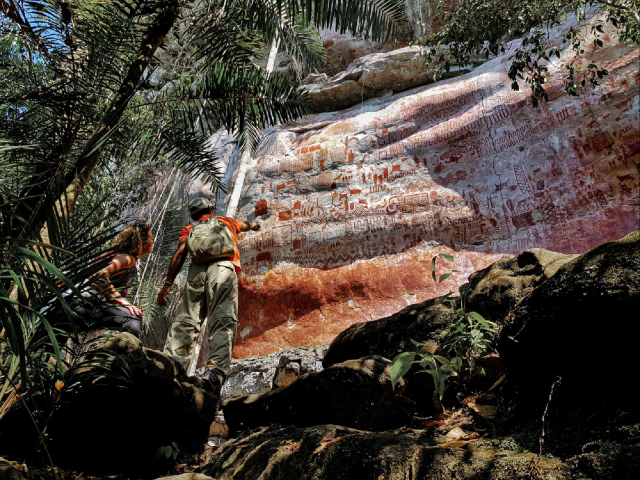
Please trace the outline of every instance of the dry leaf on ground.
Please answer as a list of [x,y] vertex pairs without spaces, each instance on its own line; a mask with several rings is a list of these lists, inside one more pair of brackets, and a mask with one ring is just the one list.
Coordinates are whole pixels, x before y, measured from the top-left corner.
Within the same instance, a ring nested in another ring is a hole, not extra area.
[[477,413],[486,418],[489,419],[493,418],[497,412],[497,408],[493,405],[489,405],[485,403],[487,399],[485,396],[481,395],[482,396],[469,397],[465,398],[462,403],[466,405]]
[[455,427],[446,434],[445,439],[446,442],[454,442],[463,439],[467,436],[467,433],[459,427]]
[[344,437],[339,436],[339,437],[325,439],[321,440],[320,445],[320,446],[316,448],[313,452],[313,454],[316,454],[322,451],[329,444],[339,440]]

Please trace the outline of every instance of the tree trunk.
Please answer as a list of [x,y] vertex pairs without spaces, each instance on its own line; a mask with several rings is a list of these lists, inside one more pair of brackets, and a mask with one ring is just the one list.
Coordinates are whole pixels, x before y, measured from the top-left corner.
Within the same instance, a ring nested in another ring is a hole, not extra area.
[[269,75],[274,71],[275,67],[275,62],[277,55],[280,41],[277,34],[277,32],[273,39],[268,59],[266,70]]
[[[145,33],[140,46],[117,93],[108,109],[106,114],[82,150],[74,170],[66,174],[63,182],[59,185],[55,185],[46,197],[44,193],[36,194],[18,213],[24,218],[30,218],[21,235],[28,237],[41,228],[46,220],[47,208],[64,196],[71,209],[89,180],[105,147],[106,139],[117,125],[130,101],[138,89],[144,72],[148,67],[155,53],[173,27],[182,10],[183,2],[172,1],[162,12],[158,14]],[[24,190],[23,198],[28,198],[36,192],[41,192],[41,178],[37,175]],[[60,147],[61,152],[69,152],[73,140]]]

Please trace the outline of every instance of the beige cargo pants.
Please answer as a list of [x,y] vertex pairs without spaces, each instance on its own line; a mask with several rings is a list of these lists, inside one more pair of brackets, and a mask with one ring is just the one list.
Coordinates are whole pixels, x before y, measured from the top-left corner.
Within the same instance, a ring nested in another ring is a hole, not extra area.
[[238,282],[234,264],[227,260],[222,260],[203,265],[192,264],[189,268],[187,281],[182,298],[170,327],[165,345],[164,352],[172,357],[187,369],[190,361],[193,341],[199,334],[204,318],[208,318],[208,336],[209,350],[206,368],[218,370],[226,377],[229,373],[232,351],[236,340],[238,303]]

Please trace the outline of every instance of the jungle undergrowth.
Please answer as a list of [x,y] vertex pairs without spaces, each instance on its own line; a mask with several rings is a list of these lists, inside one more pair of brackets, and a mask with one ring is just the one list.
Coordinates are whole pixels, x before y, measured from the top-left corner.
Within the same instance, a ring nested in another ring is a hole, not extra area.
[[[468,288],[461,291],[459,297],[455,297],[451,291],[436,301],[449,305],[454,311],[448,322],[447,331],[441,349],[445,355],[436,355],[425,350],[426,343],[410,340],[419,351],[401,353],[393,359],[391,370],[391,382],[394,389],[399,380],[409,372],[413,365],[418,365],[421,369],[416,373],[427,373],[433,377],[435,387],[434,398],[435,405],[441,405],[444,394],[453,379],[467,373],[471,376],[485,373],[483,368],[476,365],[475,360],[491,353],[497,329],[497,324],[486,319],[479,313],[468,309],[466,305],[470,293],[479,294],[483,293]],[[452,262],[456,259],[451,255],[439,253],[431,259],[431,276],[438,285],[447,280],[453,281],[459,292],[461,288],[455,276],[460,271],[450,268],[445,261]],[[438,258],[447,272],[436,277],[436,266]],[[457,398],[460,402],[464,397],[464,392],[459,392]]]

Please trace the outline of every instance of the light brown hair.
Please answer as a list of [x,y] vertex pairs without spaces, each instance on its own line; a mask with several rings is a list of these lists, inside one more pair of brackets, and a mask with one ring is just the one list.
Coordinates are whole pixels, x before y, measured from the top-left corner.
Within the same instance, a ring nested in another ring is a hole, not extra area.
[[148,240],[148,235],[151,229],[149,225],[139,222],[134,222],[126,227],[121,231],[113,242],[112,249],[116,252],[123,252],[138,257]]

